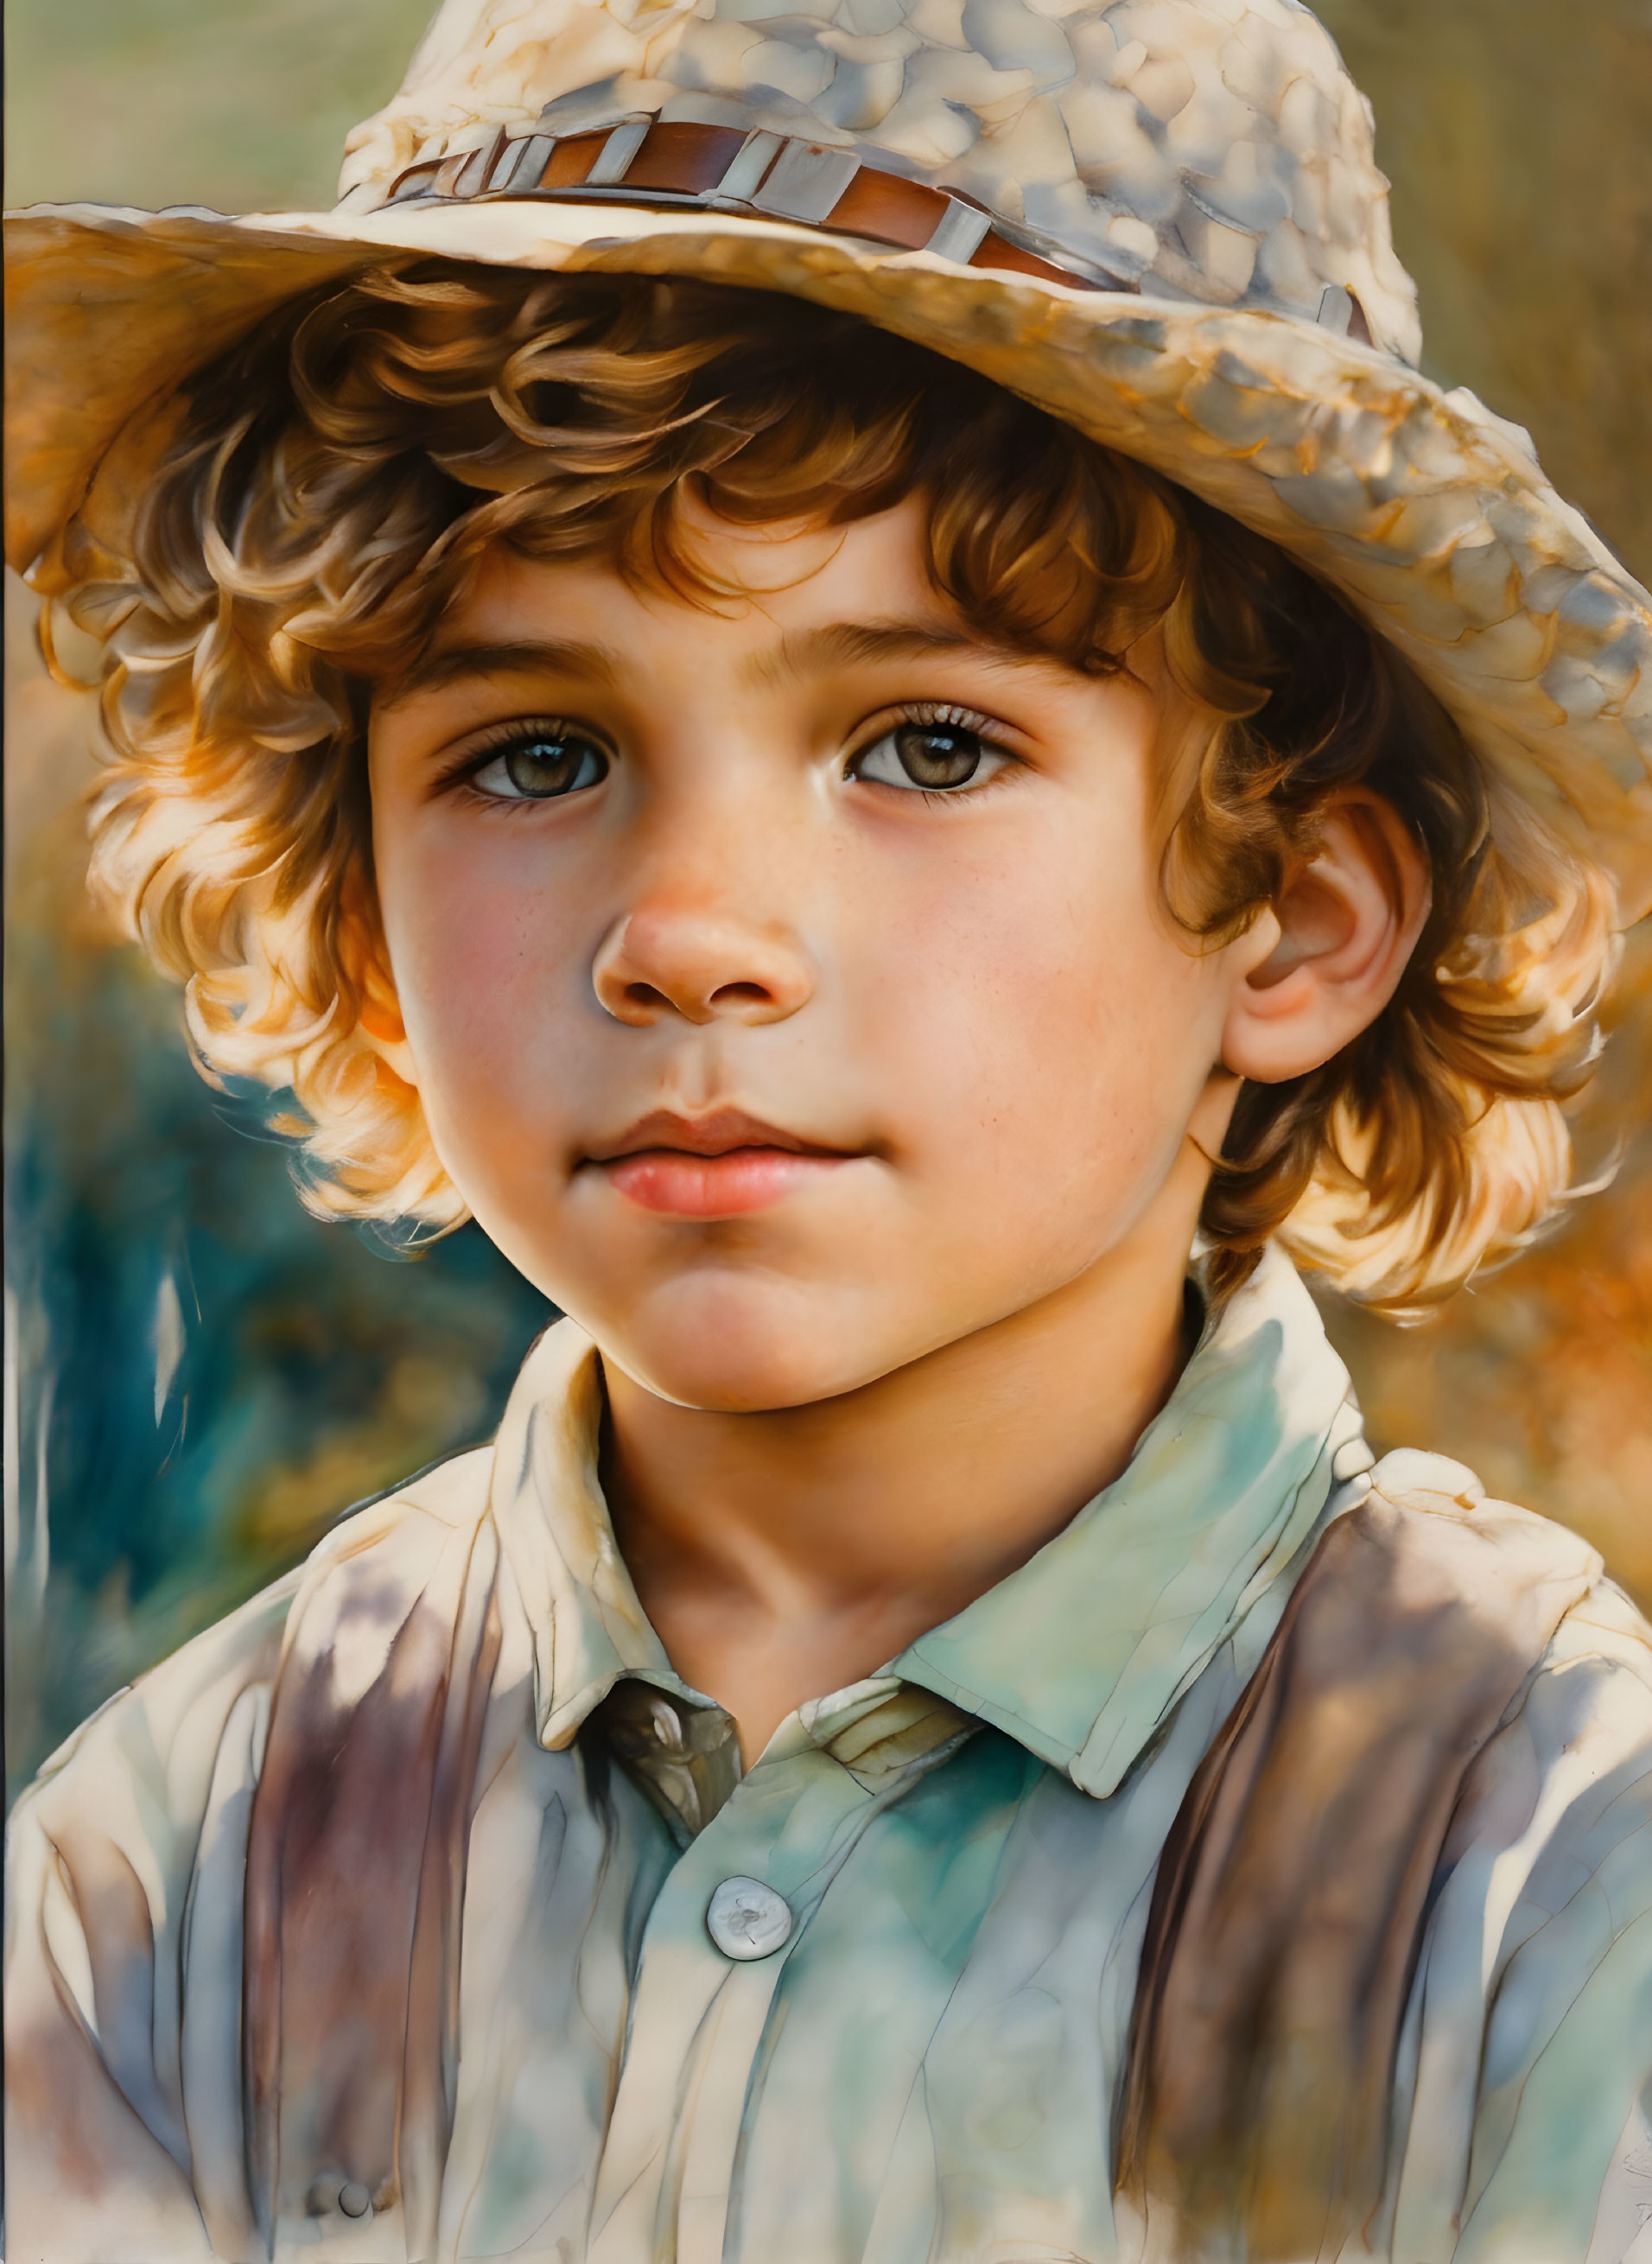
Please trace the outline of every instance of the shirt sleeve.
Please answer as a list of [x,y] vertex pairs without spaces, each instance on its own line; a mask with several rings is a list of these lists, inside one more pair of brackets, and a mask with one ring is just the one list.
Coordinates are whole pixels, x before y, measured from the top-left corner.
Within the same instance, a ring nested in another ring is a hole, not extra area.
[[1402,2163],[1389,2250],[1410,2264],[1602,2264],[1652,2263],[1652,2152],[1647,2127],[1652,2100],[1652,1632],[1619,1590],[1603,1581],[1564,1619],[1518,1709],[1477,1760],[1446,1852],[1448,1869],[1432,1914],[1411,1999],[1400,2085]]
[[240,2140],[240,1872],[281,1632],[295,1580],[270,1590],[112,1700],[68,1742],[17,1805],[8,1833],[5,1964],[7,2252],[13,2264],[176,2264],[254,2253]]

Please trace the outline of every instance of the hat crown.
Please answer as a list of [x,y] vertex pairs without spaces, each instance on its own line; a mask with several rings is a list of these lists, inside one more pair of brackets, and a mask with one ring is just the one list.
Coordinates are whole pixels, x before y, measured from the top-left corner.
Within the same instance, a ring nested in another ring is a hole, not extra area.
[[1293,0],[445,0],[392,101],[351,134],[340,190],[354,210],[377,207],[409,165],[487,146],[499,132],[569,134],[642,118],[768,132],[853,154],[864,163],[964,196],[1079,273],[1185,301],[1264,308],[1346,327],[1351,294],[1377,345],[1413,362],[1421,348],[1414,287],[1391,245],[1387,182],[1373,163],[1372,114],[1321,23]]

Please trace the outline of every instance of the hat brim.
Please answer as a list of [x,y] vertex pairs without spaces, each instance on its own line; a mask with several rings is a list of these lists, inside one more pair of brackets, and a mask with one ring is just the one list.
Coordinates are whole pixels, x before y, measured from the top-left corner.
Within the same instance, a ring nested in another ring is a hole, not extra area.
[[1554,492],[1521,434],[1464,392],[1447,393],[1390,356],[1292,316],[1057,286],[742,215],[540,200],[229,218],[192,209],[154,214],[91,206],[33,207],[7,223],[7,558],[22,572],[40,568],[72,518],[116,549],[149,471],[174,430],[178,385],[290,297],[404,253],[571,272],[681,276],[789,294],[856,315],[975,369],[1103,443],[1152,467],[1277,543],[1350,601],[1439,696],[1484,761],[1574,849],[1612,874],[1626,923],[1652,907],[1652,601],[1583,516]]

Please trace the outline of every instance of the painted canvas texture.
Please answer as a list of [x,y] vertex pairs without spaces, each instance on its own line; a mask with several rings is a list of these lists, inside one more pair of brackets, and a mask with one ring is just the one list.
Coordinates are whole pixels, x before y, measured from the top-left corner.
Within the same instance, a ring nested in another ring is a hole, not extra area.
[[[1230,1282],[1197,1271],[1174,1383],[1077,1512],[824,1695],[748,1717],[663,1639],[653,1590],[632,1578],[605,1498],[612,1418],[595,1338],[504,1256],[416,1142],[396,1169],[417,1200],[303,1205],[302,1102],[235,1071],[204,1085],[183,1034],[179,998],[86,890],[89,698],[47,676],[37,597],[7,570],[7,1767],[10,1800],[44,1767],[13,1856],[15,2017],[41,2040],[11,2072],[13,2158],[31,2164],[8,2253],[71,2260],[472,2257],[818,2262],[1386,2256],[1394,2263],[1628,2264],[1652,2241],[1652,943],[1628,921],[1602,1019],[1607,1039],[1565,1116],[1574,1190],[1434,1310],[1387,1243],[1337,1283],[1340,1234],[1330,1197]],[[896,287],[797,236],[815,226],[822,134],[901,138],[924,243],[989,268],[1070,250],[1102,293],[1150,287],[1172,229],[1202,275],[1243,256],[1208,213],[1159,221],[1148,174],[1109,176],[1113,219],[1092,241],[1030,172],[1003,234],[996,175],[925,155],[938,120],[1024,69],[981,8],[920,34],[710,11],[538,84],[450,4],[461,69],[439,40],[395,94],[424,11],[12,0],[7,201],[187,207],[149,239],[157,302],[219,212],[326,213],[346,130],[345,218],[268,253],[296,288],[353,285],[356,236],[415,258],[476,257],[492,191],[584,137],[576,188],[643,149],[646,118],[796,163],[793,204],[747,207],[723,269],[579,239],[579,260],[876,315]],[[1652,454],[1639,394],[1652,344],[1652,38],[1627,5],[1561,25],[1550,10],[1333,3],[1319,11],[1376,116],[1399,256],[1417,279],[1425,376],[1460,409],[1450,445],[1530,461],[1581,508],[1547,538],[1596,606],[1569,678],[1581,745],[1607,748],[1634,634],[1598,628],[1601,591],[1652,572]],[[1256,521],[1336,482],[1335,448],[1292,489],[1257,436],[1245,334],[1112,332],[1104,350],[1069,310],[1058,258],[1044,367],[1098,353],[1134,420],[1113,437],[1177,477],[1190,420],[1214,470],[1208,498]],[[1487,745],[1574,848],[1605,839],[1619,906],[1639,915],[1642,787],[1621,761],[1598,794],[1530,752],[1492,655],[1481,672]],[[1312,330],[1279,352],[1278,399],[1327,382],[1313,357],[1417,351],[1403,271],[1359,250],[1303,284]],[[1032,366],[996,301],[948,272],[908,293],[917,348],[970,337],[975,367],[1003,382]],[[1498,627],[1460,563],[1431,584],[1416,653]],[[1323,521],[1314,569],[1373,591],[1395,537]],[[1118,46],[1108,98],[1163,99],[1156,51]],[[918,716],[931,764],[981,758],[952,711]],[[1289,288],[1233,287],[1241,318],[1290,316]],[[1173,406],[1123,358],[1183,356]],[[1022,386],[1040,410],[1072,415],[1080,379]],[[648,968],[598,969],[622,1021]],[[60,678],[96,658],[60,627]]]

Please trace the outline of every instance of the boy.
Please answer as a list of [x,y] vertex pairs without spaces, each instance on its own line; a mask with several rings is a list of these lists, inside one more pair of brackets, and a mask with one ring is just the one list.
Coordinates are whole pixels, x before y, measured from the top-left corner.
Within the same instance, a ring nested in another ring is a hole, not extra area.
[[8,2011],[13,2258],[982,2260],[1129,2257],[1623,2259],[1647,2218],[1652,1646],[1590,1551],[1433,1455],[1373,1459],[1292,1257],[1391,1312],[1434,1300],[1534,1232],[1568,1183],[1561,1099],[1585,1074],[1614,930],[1648,896],[1647,605],[1495,419],[1426,385],[1359,105],[1313,18],[1281,4],[768,17],[452,2],[391,107],[359,136],[338,213],[273,225],[64,212],[19,224],[13,555],[107,649],[98,872],[185,995],[202,1066],[291,1092],[323,1208],[482,1226],[567,1315],[531,1353],[496,1440],[346,1520],[308,1564],[108,1705],[48,1768],[14,1825]]

